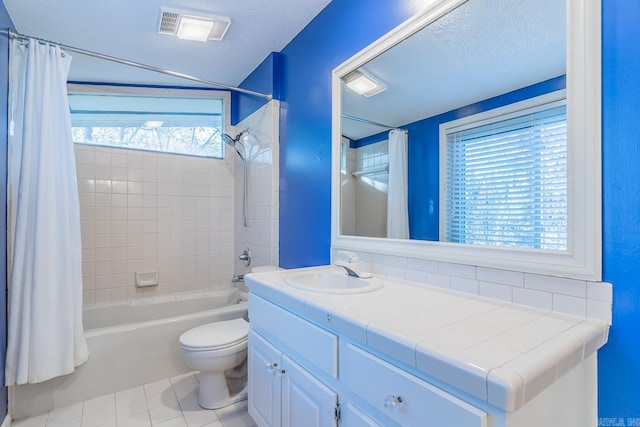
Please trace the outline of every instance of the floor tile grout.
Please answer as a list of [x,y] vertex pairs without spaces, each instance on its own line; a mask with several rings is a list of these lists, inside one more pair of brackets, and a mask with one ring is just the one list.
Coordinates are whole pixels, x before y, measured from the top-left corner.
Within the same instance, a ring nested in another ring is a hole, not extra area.
[[199,383],[195,372],[162,380],[93,398],[61,408],[57,408],[45,414],[16,421],[11,425],[15,427],[218,427],[254,427],[255,423],[248,414],[245,400],[218,410],[207,410],[199,407],[197,403],[197,391]]

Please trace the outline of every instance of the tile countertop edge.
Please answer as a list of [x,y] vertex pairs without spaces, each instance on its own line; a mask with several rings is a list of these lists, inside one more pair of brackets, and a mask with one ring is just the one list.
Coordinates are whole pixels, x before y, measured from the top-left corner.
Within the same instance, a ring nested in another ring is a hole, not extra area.
[[[456,354],[442,354],[430,348],[417,337],[413,340],[399,333],[393,335],[393,330],[386,330],[389,334],[388,341],[415,353],[415,364],[404,360],[400,361],[424,373],[508,412],[513,412],[517,410],[595,352],[607,342],[609,325],[599,320],[572,317],[574,322],[572,326],[558,333],[553,337],[512,359],[497,366],[483,368],[461,359]],[[370,323],[365,319],[359,319],[358,315],[342,311],[331,303],[332,298],[318,293],[294,289],[285,284],[284,278],[288,272],[322,271],[326,266],[246,275],[247,284],[251,291],[303,317],[308,317],[306,312],[310,306],[316,311],[324,310],[340,321],[340,329],[325,323],[321,324],[369,347],[365,334],[348,332],[366,330]],[[447,290],[426,285],[418,285],[400,280],[380,277],[385,282],[423,287],[430,292],[452,293]],[[450,373],[445,379],[438,373],[444,368]],[[474,295],[460,295],[464,298],[479,299]],[[522,307],[515,304],[506,304],[515,308]],[[572,316],[559,315],[565,319]],[[378,351],[385,349],[371,347]],[[351,323],[354,329],[348,328]]]

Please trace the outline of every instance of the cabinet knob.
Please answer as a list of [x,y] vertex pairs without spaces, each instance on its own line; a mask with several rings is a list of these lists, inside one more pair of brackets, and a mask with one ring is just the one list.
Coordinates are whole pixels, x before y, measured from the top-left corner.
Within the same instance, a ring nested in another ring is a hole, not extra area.
[[406,405],[404,399],[400,396],[390,395],[385,398],[384,402],[384,406],[387,411],[399,410],[403,408]]
[[273,374],[274,378],[279,379],[285,374],[285,370],[283,369],[277,369],[273,371]]
[[266,365],[266,369],[269,370],[273,370],[277,368],[278,366],[278,364],[276,363],[267,363]]

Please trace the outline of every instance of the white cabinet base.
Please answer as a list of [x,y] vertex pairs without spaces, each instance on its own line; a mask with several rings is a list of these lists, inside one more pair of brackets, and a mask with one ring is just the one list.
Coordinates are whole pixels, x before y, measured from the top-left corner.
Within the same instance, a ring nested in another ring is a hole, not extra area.
[[[550,385],[541,384],[535,371],[539,367],[534,363],[525,366],[533,381],[527,382],[524,376],[516,393],[516,412],[506,412],[503,408],[461,392],[452,386],[432,379],[400,364],[361,343],[356,343],[338,332],[327,329],[253,294],[249,308],[252,321],[249,333],[249,413],[260,427],[356,427],[408,427],[537,427],[542,426],[595,427],[597,423],[597,353],[593,353]],[[335,414],[339,402],[343,417],[338,421]],[[527,395],[535,397],[523,404]]]
[[555,382],[541,393],[528,402],[521,408],[515,412],[506,414],[506,427],[528,427],[551,426],[576,427],[596,427],[597,421],[597,353],[594,353]]
[[338,398],[336,393],[313,376],[290,358],[284,355],[261,335],[250,329],[248,358],[249,372],[249,388],[248,411],[259,427],[337,427],[336,411]]
[[281,425],[281,410],[280,381],[274,371],[279,368],[281,361],[281,353],[265,340],[250,329],[249,334],[248,369],[248,410],[250,415],[260,427],[277,426]]
[[335,413],[337,402],[337,394],[303,369],[287,356],[283,356],[282,365],[285,372],[282,377],[282,427],[334,427],[338,424]]

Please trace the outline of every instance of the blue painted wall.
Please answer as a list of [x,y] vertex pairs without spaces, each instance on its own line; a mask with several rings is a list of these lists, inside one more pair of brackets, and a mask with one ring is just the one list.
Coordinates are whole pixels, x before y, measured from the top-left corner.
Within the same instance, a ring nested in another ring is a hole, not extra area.
[[[272,95],[274,99],[280,99],[282,68],[282,54],[273,51],[241,84],[241,88]],[[232,92],[231,124],[235,125],[266,104],[268,100],[263,98],[238,92]]]
[[[324,264],[329,261],[330,237],[331,70],[416,12],[417,0],[333,0],[283,51],[282,85],[280,199],[280,257],[282,267],[295,267]],[[640,165],[640,122],[637,118],[640,107],[640,26],[637,22],[640,12],[640,3],[636,0],[611,0],[603,2],[603,151],[604,279],[614,283],[614,323],[607,346],[600,353],[599,370],[599,409],[601,417],[640,417],[640,276],[636,271],[640,263],[640,180],[637,176]]]
[[415,12],[414,1],[362,0],[333,0],[283,51],[281,120],[280,139],[280,265],[287,268],[325,264],[329,262],[330,233],[331,121],[331,71],[357,51],[387,32]]
[[[8,103],[8,72],[9,40],[5,35],[0,35],[0,100],[4,100],[0,104],[0,200],[3,206],[0,210],[0,225],[3,242],[7,241],[6,228],[7,230],[6,206],[7,164],[7,125]],[[0,369],[0,424],[7,414],[7,387],[4,387],[4,367],[6,348],[7,318],[7,310],[6,253],[6,245],[2,244],[0,248]],[[16,30],[3,4],[0,2],[0,28],[10,28]]]
[[640,81],[640,3],[636,0],[603,1],[603,214],[603,259],[604,279],[613,283],[614,297],[613,326],[610,331],[609,342],[600,352],[599,369],[599,405],[601,417],[618,418],[640,418],[640,276],[637,271],[640,266],[640,180],[638,176],[640,169]]
[[[444,123],[521,101],[565,88],[567,83],[564,75],[556,78],[548,80],[488,99],[428,118],[401,126],[408,130],[408,203],[410,235],[411,239],[439,241],[439,149],[440,141],[439,126]],[[388,132],[384,132],[351,142],[350,147],[356,148],[388,139]]]

